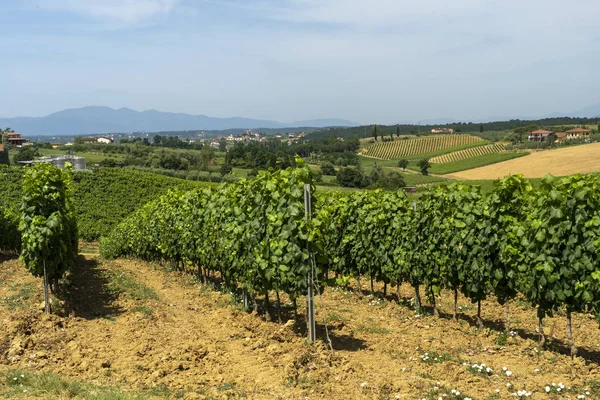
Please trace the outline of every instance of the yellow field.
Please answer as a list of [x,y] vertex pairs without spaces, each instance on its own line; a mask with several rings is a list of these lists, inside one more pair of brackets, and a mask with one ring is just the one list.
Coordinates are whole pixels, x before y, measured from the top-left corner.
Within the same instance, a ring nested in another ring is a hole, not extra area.
[[544,176],[549,173],[555,176],[564,176],[579,173],[600,172],[600,143],[595,143],[583,145],[536,152],[530,155],[507,161],[473,169],[455,173],[447,176],[452,178],[472,180],[501,178],[507,175],[514,174],[522,174],[527,177],[532,178],[539,178]]

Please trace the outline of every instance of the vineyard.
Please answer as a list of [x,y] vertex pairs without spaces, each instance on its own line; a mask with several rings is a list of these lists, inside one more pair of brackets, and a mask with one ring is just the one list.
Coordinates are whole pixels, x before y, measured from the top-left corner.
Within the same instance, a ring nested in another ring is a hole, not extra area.
[[451,162],[460,161],[468,158],[490,154],[498,153],[505,150],[505,145],[501,143],[492,144],[483,146],[479,146],[457,151],[434,157],[429,160],[432,163],[447,163]]
[[[135,306],[136,313],[152,314],[151,306],[163,310],[153,319],[128,316],[125,321],[139,323],[155,341],[162,328],[150,328],[169,320],[179,327],[182,337],[199,330],[199,337],[206,335],[205,326],[219,326],[224,338],[219,343],[237,342],[248,351],[265,351],[276,364],[286,360],[286,386],[312,388],[304,379],[314,379],[324,393],[343,384],[345,373],[368,361],[368,352],[357,352],[358,364],[340,366],[339,375],[318,376],[340,362],[324,350],[307,349],[323,358],[320,362],[304,354],[286,355],[303,346],[297,336],[286,328],[258,324],[242,309],[282,321],[288,318],[301,322],[302,301],[310,285],[306,278],[312,262],[315,267],[315,290],[337,300],[327,306],[352,316],[343,325],[333,313],[327,324],[347,333],[350,324],[356,332],[386,335],[391,327],[420,339],[405,341],[407,337],[391,342],[381,337],[378,350],[390,355],[395,377],[405,373],[405,361],[431,366],[427,371],[408,363],[411,380],[417,375],[432,382],[410,386],[420,398],[435,399],[442,393],[465,400],[449,390],[457,381],[448,374],[448,368],[468,370],[464,382],[478,381],[477,394],[491,390],[485,379],[502,387],[513,373],[496,364],[493,370],[464,361],[464,357],[483,357],[489,347],[449,354],[443,352],[454,346],[458,328],[449,337],[444,315],[460,323],[471,317],[479,331],[467,330],[465,341],[484,340],[491,334],[483,319],[501,315],[500,327],[495,327],[498,343],[517,343],[515,328],[521,338],[536,338],[540,344],[518,350],[535,353],[532,361],[547,349],[553,360],[554,321],[548,334],[548,323],[559,318],[566,322],[567,350],[579,372],[596,357],[581,322],[600,314],[600,176],[579,175],[563,178],[546,177],[536,189],[522,176],[512,176],[496,182],[490,194],[482,194],[478,187],[458,184],[434,186],[418,198],[408,198],[404,192],[372,191],[315,195],[311,171],[298,160],[299,168],[273,172],[261,172],[257,178],[213,188],[170,191],[131,213],[100,241],[100,251],[109,268],[102,279],[111,278],[126,290],[132,290],[131,299],[148,298],[147,302]],[[193,342],[171,344],[184,356],[191,347],[201,356],[172,359],[164,355],[145,365],[139,354],[152,354],[148,345],[129,344],[132,330],[121,345],[132,358],[118,365],[135,383],[143,373],[148,383],[181,373],[193,383],[197,369],[209,367],[222,374],[224,364],[216,359],[217,350],[208,354]],[[163,273],[167,276],[193,277],[203,283],[213,283],[240,308],[228,315],[226,324],[210,321],[223,313],[200,302],[198,289],[177,289],[160,281],[161,270],[144,267],[141,261],[111,260],[122,256],[156,263],[181,274]],[[348,306],[348,293],[366,294],[367,307],[379,306],[381,299],[372,295],[380,290],[382,300],[393,297],[406,309],[399,314],[388,307],[357,325],[352,320],[358,317]],[[403,383],[382,383],[376,387],[368,386],[379,378],[373,376],[348,391],[354,397],[394,398],[390,393],[401,391]],[[351,339],[332,338],[321,329],[318,337],[335,349],[342,342],[345,350],[362,346]],[[88,285],[75,280],[84,272],[74,272],[75,286],[80,286],[82,304],[76,307],[89,307]],[[75,345],[64,342],[67,353],[56,356],[79,365],[82,355],[67,349]],[[63,237],[72,237],[71,205],[65,208]],[[128,277],[137,271],[156,292],[134,285]],[[36,255],[35,246],[26,243],[38,234],[24,238],[24,260]],[[312,213],[305,215],[305,185],[311,188]],[[103,360],[101,366],[85,366],[95,378],[110,364]],[[266,332],[255,344],[246,332],[257,329]],[[99,333],[120,325],[109,320],[100,322]],[[32,192],[33,179],[25,182],[25,201]],[[185,314],[170,318],[177,302]],[[577,394],[585,392],[589,381],[580,380]],[[210,378],[220,392],[225,382]],[[242,357],[243,368],[252,368],[250,359]],[[444,388],[429,373],[444,377]],[[467,374],[479,374],[487,370],[482,381]],[[522,318],[534,320],[536,325],[523,325]],[[11,225],[0,226],[0,232],[11,232]],[[48,320],[42,320],[33,330],[38,332]],[[416,317],[431,313],[435,317],[424,320]],[[157,375],[149,375],[159,364],[161,369]],[[421,350],[425,343],[436,351]],[[166,296],[161,306],[158,292]],[[15,330],[24,324],[15,320]],[[528,383],[525,370],[521,382]],[[576,347],[575,337],[584,347]],[[437,333],[428,330],[439,325]],[[278,367],[264,374],[273,375]],[[536,389],[545,396],[543,386]],[[559,397],[564,394],[551,387]],[[497,357],[514,357],[508,353]]]
[[[139,207],[172,189],[187,190],[206,186],[205,183],[189,181],[143,172],[127,169],[101,168],[94,172],[77,172],[73,174],[73,205],[77,219],[80,238],[87,241],[97,240],[101,235],[106,235],[120,222]],[[19,209],[22,195],[23,177],[26,170],[20,167],[11,167],[0,165],[0,220],[4,219],[13,226],[18,225]],[[14,236],[0,235],[0,249],[19,251],[19,238],[14,229],[10,229]],[[0,224],[0,234],[2,228]]]
[[491,194],[483,196],[477,187],[453,184],[432,187],[414,205],[402,191],[394,193],[379,191],[329,195],[320,199],[313,220],[306,223],[303,213],[302,185],[310,181],[309,170],[301,168],[274,174],[261,174],[257,179],[202,192],[170,193],[135,212],[101,242],[101,253],[107,258],[125,256],[165,262],[196,274],[202,279],[217,273],[229,289],[243,297],[245,306],[258,309],[257,298],[264,295],[264,309],[269,310],[269,293],[275,291],[279,310],[281,292],[287,293],[293,301],[307,290],[306,275],[311,254],[307,249],[312,246],[316,254],[318,282],[323,286],[333,278],[355,277],[361,292],[363,279],[384,284],[384,294],[389,285],[410,284],[414,289],[415,309],[421,313],[421,286],[437,315],[436,298],[442,290],[453,291],[455,300],[453,316],[456,320],[456,300],[459,292],[478,306],[477,319],[481,325],[481,301],[492,295],[507,308],[506,330],[510,330],[508,304],[519,294],[538,310],[540,343],[544,344],[543,318],[560,309],[565,309],[572,355],[578,353],[571,336],[571,312],[598,312],[600,303],[600,253],[597,244],[600,239],[600,177],[591,175],[556,179],[547,177],[537,192],[525,178],[514,176],[498,182]]
[[415,139],[390,141],[388,142],[380,142],[370,145],[362,150],[362,155],[369,157],[385,160],[395,159],[429,153],[447,149],[470,147],[482,145],[488,142],[476,136],[466,135],[441,135],[439,136],[432,136]]

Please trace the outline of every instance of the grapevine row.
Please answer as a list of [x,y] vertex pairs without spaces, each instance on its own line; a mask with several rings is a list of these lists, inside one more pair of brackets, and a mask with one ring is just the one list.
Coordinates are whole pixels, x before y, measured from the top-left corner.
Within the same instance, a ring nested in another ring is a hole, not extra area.
[[[306,222],[304,208],[304,184],[313,185],[310,170],[306,167],[270,173],[262,171],[256,179],[221,186],[216,189],[197,190],[183,193],[170,192],[136,211],[100,242],[101,254],[105,257],[131,256],[149,260],[167,261],[184,270],[194,271],[204,282],[211,274],[218,273],[227,287],[234,291],[242,290],[247,304],[258,295],[264,295],[268,310],[268,293],[275,290],[279,301],[279,292],[285,292],[293,299],[307,290],[306,279],[308,268],[308,243],[314,241],[313,226]],[[254,307],[258,309],[258,304],[254,301]]]
[[448,148],[478,143],[484,141],[480,137],[468,135],[442,135],[406,140],[399,140],[387,142],[374,143],[362,151],[365,156],[381,159],[394,159],[432,152]]
[[267,298],[271,291],[288,293],[293,300],[305,292],[309,242],[315,248],[318,280],[325,283],[332,273],[342,277],[355,277],[361,290],[361,278],[383,282],[385,286],[407,282],[415,288],[416,309],[420,313],[421,287],[437,313],[436,298],[442,290],[451,290],[455,296],[454,319],[456,315],[456,299],[459,292],[478,305],[477,317],[480,323],[481,301],[492,295],[502,304],[507,304],[519,294],[538,309],[540,340],[544,341],[542,319],[562,307],[566,309],[572,353],[577,352],[570,333],[571,312],[590,311],[598,315],[600,300],[600,176],[580,175],[559,179],[546,177],[537,192],[522,176],[512,176],[497,182],[490,195],[482,195],[478,187],[458,184],[434,186],[414,202],[402,192],[367,191],[348,194],[330,194],[319,199],[314,217],[309,224],[304,220],[302,186],[311,181],[308,170],[301,168],[271,174],[263,173],[256,179],[209,190],[169,194],[137,211],[101,242],[101,252],[106,258],[127,255],[152,260],[167,260],[206,277],[207,271],[217,271],[228,287]]
[[490,154],[499,153],[505,150],[505,145],[501,143],[492,144],[483,146],[479,146],[450,153],[435,157],[430,159],[430,162],[435,163],[447,163],[451,162],[460,161],[468,158]]

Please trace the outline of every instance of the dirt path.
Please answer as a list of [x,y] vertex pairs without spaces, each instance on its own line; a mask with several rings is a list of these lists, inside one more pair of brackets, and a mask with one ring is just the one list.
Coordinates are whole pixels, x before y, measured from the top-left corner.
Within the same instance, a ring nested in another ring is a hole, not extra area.
[[[546,350],[537,349],[535,311],[520,303],[513,304],[514,335],[501,336],[503,308],[490,301],[483,304],[483,315],[487,328],[480,330],[475,327],[473,306],[461,299],[462,316],[458,323],[429,316],[416,316],[409,306],[410,297],[403,298],[404,306],[380,297],[362,296],[350,290],[329,290],[323,297],[324,313],[318,300],[319,337],[326,338],[322,320],[327,318],[333,353],[322,342],[311,347],[291,324],[267,322],[260,316],[240,311],[229,295],[219,293],[201,286],[188,275],[165,271],[162,267],[135,261],[98,262],[93,256],[85,256],[73,276],[74,286],[56,307],[60,315],[45,316],[36,308],[41,299],[41,282],[29,275],[17,260],[0,262],[0,320],[4,329],[0,331],[0,370],[19,368],[32,371],[52,371],[66,378],[135,390],[166,388],[166,392],[158,397],[282,399],[415,399],[460,398],[497,399],[512,398],[512,392],[521,389],[533,391],[533,399],[548,398],[543,387],[552,382],[563,382],[572,389],[552,398],[574,398],[589,388],[594,399],[600,389],[600,345],[596,323],[588,316],[576,315],[575,320],[575,337],[583,356],[574,361],[567,357],[562,319],[548,319],[546,325],[554,343]],[[495,370],[489,377],[473,372],[468,367],[474,363],[484,363]],[[449,312],[451,306],[449,296],[442,299],[442,311]],[[458,397],[451,394],[453,389],[464,393]],[[502,367],[506,367],[513,373],[508,377]],[[404,295],[412,294],[408,288],[402,288]]]

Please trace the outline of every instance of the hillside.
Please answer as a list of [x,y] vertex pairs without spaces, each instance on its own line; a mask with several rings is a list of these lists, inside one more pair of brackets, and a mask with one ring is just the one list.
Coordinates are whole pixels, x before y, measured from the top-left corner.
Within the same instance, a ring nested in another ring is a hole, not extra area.
[[392,141],[382,142],[377,142],[370,144],[361,149],[361,155],[382,160],[390,160],[438,152],[445,153],[464,148],[475,146],[481,146],[487,143],[479,137],[468,135],[436,135],[434,136],[428,136],[412,139],[401,140],[397,139]]
[[450,176],[451,178],[472,180],[483,179],[495,179],[503,177],[510,174],[522,174],[527,177],[532,178],[539,178],[549,174],[557,176],[565,176],[578,173],[600,172],[600,157],[597,156],[600,152],[600,143],[592,143],[583,145],[566,147],[557,149],[535,152],[526,156],[503,162],[455,173]]

